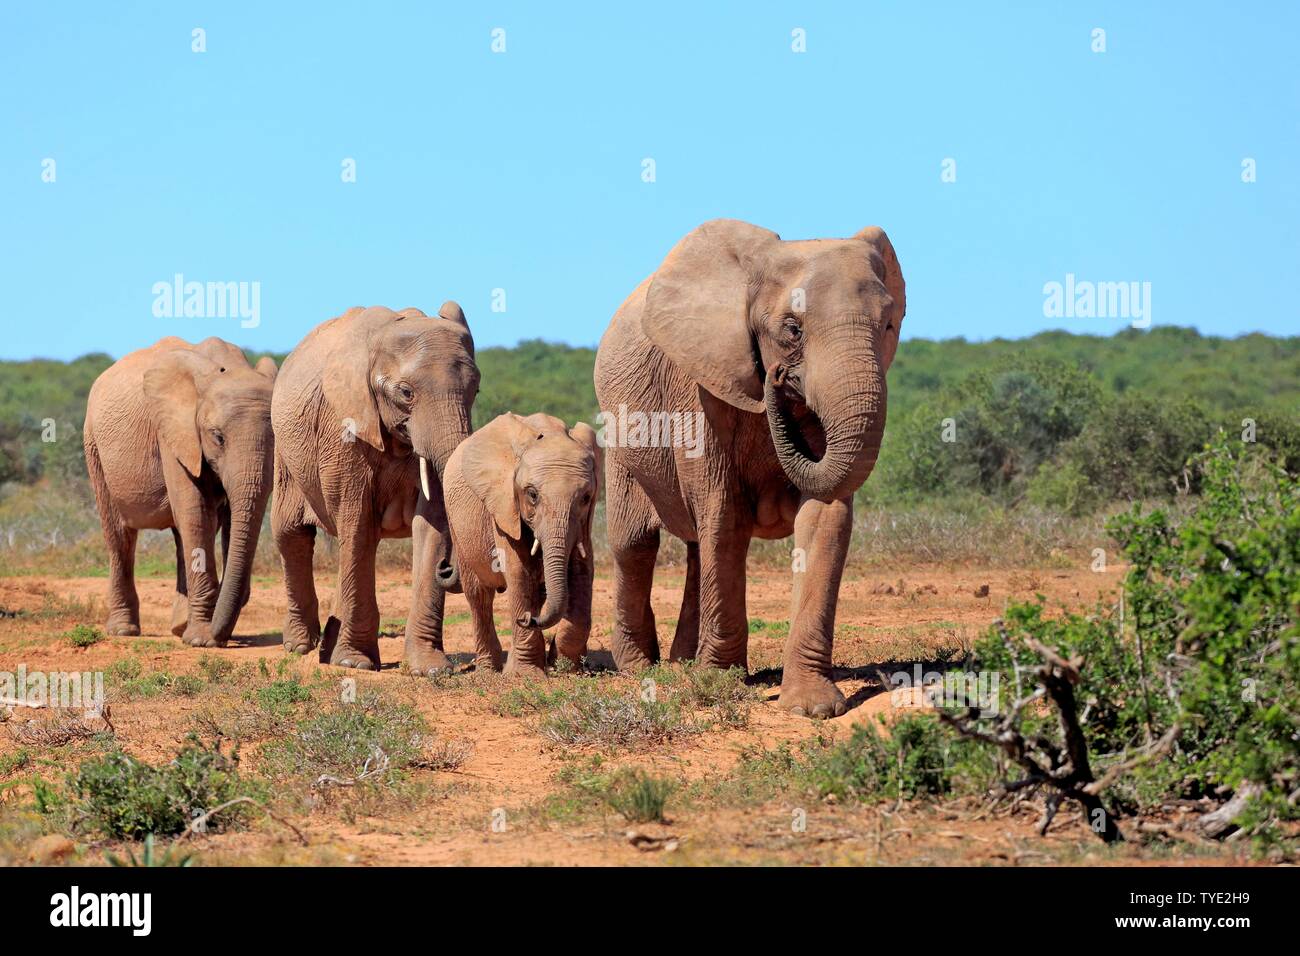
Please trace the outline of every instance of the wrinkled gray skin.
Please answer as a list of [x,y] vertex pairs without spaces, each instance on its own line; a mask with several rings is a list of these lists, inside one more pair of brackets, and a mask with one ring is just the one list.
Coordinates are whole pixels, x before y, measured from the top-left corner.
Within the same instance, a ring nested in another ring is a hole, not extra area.
[[[456,588],[455,564],[443,506],[442,476],[453,449],[471,432],[471,408],[479,383],[472,338],[461,308],[448,301],[433,318],[416,309],[355,308],[311,331],[285,360],[272,401],[272,420],[277,440],[272,529],[284,563],[288,610],[283,643],[290,652],[305,653],[320,643],[322,662],[347,667],[379,669],[379,612],[375,590],[375,555],[380,538],[413,536],[413,590],[406,631],[405,663],[416,674],[434,673],[449,666],[442,642],[444,591]],[[315,534],[319,527],[339,540],[339,577],[335,607],[322,635],[312,567]]]
[[[178,556],[171,631],[192,646],[225,646],[249,597],[251,568],[272,482],[271,394],[276,372],[274,361],[264,357],[253,370],[239,348],[213,337],[194,346],[174,336],[118,360],[97,379],[89,394],[83,434],[88,469],[108,550],[110,571],[107,634],[139,635],[140,629],[138,596],[134,584],[135,547],[139,529],[172,529]],[[218,529],[222,530],[222,575],[218,581],[214,540]]]
[[[576,664],[585,656],[590,629],[593,571],[591,532],[600,468],[600,452],[593,429],[581,422],[569,431],[559,419],[540,414],[524,418],[507,412],[473,434],[452,454],[445,473],[445,502],[462,582],[473,620],[478,666],[501,669],[502,651],[493,617],[494,596],[504,591],[513,627],[512,647],[504,670],[509,674],[540,676],[556,652]],[[558,624],[555,642],[548,653],[542,632]]]
[[850,536],[853,495],[874,467],[885,424],[886,374],[896,350],[905,307],[905,286],[893,248],[882,230],[872,226],[849,240],[784,241],[768,230],[731,219],[706,223],[684,238],[618,310],[598,349],[594,381],[602,411],[702,413],[706,424],[698,458],[685,447],[634,447],[606,434],[606,515],[615,568],[616,618],[611,641],[620,668],[640,668],[660,658],[649,594],[661,528],[688,542],[686,587],[670,656],[720,667],[747,667],[746,556],[750,539],[794,536],[791,626],[786,646],[780,705],[795,713],[819,718],[843,713],[847,703],[832,679],[832,643],[836,601]]

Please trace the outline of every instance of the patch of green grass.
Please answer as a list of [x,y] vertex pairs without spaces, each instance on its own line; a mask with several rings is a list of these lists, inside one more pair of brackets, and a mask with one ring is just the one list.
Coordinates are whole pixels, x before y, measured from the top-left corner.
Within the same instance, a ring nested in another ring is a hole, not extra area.
[[207,682],[214,685],[223,683],[235,670],[235,664],[227,658],[221,657],[211,654],[204,654],[197,663],[197,667]]
[[702,728],[684,713],[679,701],[670,697],[664,700],[659,695],[612,690],[594,680],[579,679],[568,693],[561,692],[559,703],[542,718],[539,729],[543,736],[555,743],[567,746],[597,746],[607,748],[645,746],[700,732]]
[[84,624],[78,624],[63,633],[62,637],[74,647],[81,648],[87,648],[104,640],[105,636],[99,628]]
[[8,755],[0,756],[0,777],[6,777],[14,773],[25,770],[31,767],[33,763],[33,758],[31,752],[25,748],[20,749]]
[[279,679],[257,690],[254,695],[256,702],[262,709],[274,713],[282,713],[293,710],[293,705],[311,700],[311,690],[300,682],[297,676],[286,679]]
[[638,768],[626,769],[615,772],[600,792],[600,796],[610,807],[631,823],[664,822],[664,810],[668,800],[678,788],[676,783],[667,779],[653,776]]

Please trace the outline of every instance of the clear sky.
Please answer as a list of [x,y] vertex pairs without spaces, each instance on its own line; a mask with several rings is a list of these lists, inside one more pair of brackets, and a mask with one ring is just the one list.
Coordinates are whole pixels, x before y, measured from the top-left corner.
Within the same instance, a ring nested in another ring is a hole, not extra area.
[[[1126,320],[1044,316],[1044,284],[1055,281],[1150,282],[1150,319],[1216,334],[1300,334],[1296,289],[1300,271],[1300,5],[1289,3],[656,2],[645,4],[310,3],[158,2],[4,3],[0,16],[0,268],[6,301],[0,357],[119,355],[169,334],[224,337],[255,350],[288,350],[314,325],[357,303],[435,309],[447,297],[461,301],[480,347],[534,337],[594,345],[616,307],[685,232],[711,217],[741,217],[793,238],[849,235],[872,223],[891,234],[909,286],[904,337],[1018,337],[1051,327],[1110,334]],[[260,325],[241,329],[239,319],[156,317],[154,286],[180,273],[189,281],[259,283]],[[1244,158],[1255,159],[1257,182],[1242,182]],[[206,53],[192,52],[194,28],[206,31]],[[493,289],[505,289],[505,312],[492,312]],[[504,29],[505,53],[492,52],[494,28]],[[956,182],[942,182],[945,159],[955,159]],[[1094,52],[1093,28],[1105,29],[1105,53]],[[344,160],[355,160],[356,182],[342,182]],[[795,28],[805,31],[806,53],[793,52]],[[644,159],[654,160],[654,182],[643,182]]]

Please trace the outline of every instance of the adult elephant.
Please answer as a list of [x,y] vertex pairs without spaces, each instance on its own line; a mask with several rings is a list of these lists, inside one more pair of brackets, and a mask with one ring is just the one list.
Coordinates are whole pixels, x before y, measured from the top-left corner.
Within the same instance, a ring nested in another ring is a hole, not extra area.
[[[314,328],[285,360],[272,400],[272,421],[277,443],[272,529],[283,560],[288,603],[283,645],[292,652],[304,653],[321,643],[321,662],[347,667],[379,669],[379,614],[375,590],[375,554],[380,538],[413,537],[413,594],[406,627],[405,663],[412,671],[426,675],[448,667],[442,639],[444,592],[458,587],[442,498],[442,475],[452,451],[471,431],[471,407],[480,383],[471,333],[460,305],[448,300],[433,318],[416,309],[355,308]],[[319,527],[339,540],[338,586],[334,612],[322,637],[312,566],[315,533]]]
[[[171,336],[150,347],[125,356],[99,376],[89,394],[83,436],[87,465],[108,550],[110,572],[108,634],[139,635],[139,603],[134,581],[135,548],[139,529],[171,529],[175,540],[177,568],[171,630],[193,646],[225,646],[249,594],[251,567],[271,486],[273,440],[269,414],[276,363],[265,357],[253,369],[240,349],[215,337],[195,345]],[[219,580],[214,547],[217,528],[223,532],[222,575]]]
[[[738,221],[717,219],[688,234],[622,305],[599,344],[594,381],[605,425],[608,535],[615,564],[616,617],[611,643],[620,668],[645,666],[660,657],[649,596],[661,528],[688,542],[686,586],[670,657],[721,667],[747,666],[746,555],[751,538],[795,537],[793,599],[779,704],[795,713],[821,718],[845,712],[845,699],[831,679],[835,606],[852,527],[852,497],[874,467],[887,415],[885,376],[895,354],[905,307],[904,281],[892,245],[882,230],[874,226],[847,240],[782,241],[774,232]],[[661,427],[628,426],[638,412]],[[701,434],[692,434],[691,421],[702,422]]]

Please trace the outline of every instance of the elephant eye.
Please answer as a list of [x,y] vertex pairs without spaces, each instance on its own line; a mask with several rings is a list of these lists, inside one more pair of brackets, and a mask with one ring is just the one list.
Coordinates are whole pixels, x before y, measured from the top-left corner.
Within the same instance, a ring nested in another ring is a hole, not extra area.
[[218,447],[224,447],[224,434],[218,429],[211,429],[211,435]]
[[413,391],[409,386],[403,383],[396,386],[397,391],[404,401],[409,402],[413,399]]
[[526,490],[527,497],[530,503],[536,505],[539,499],[538,493],[535,487],[530,486]]
[[788,315],[783,321],[784,330],[788,336],[796,342],[800,340],[802,336],[802,328],[797,318],[792,315]]

